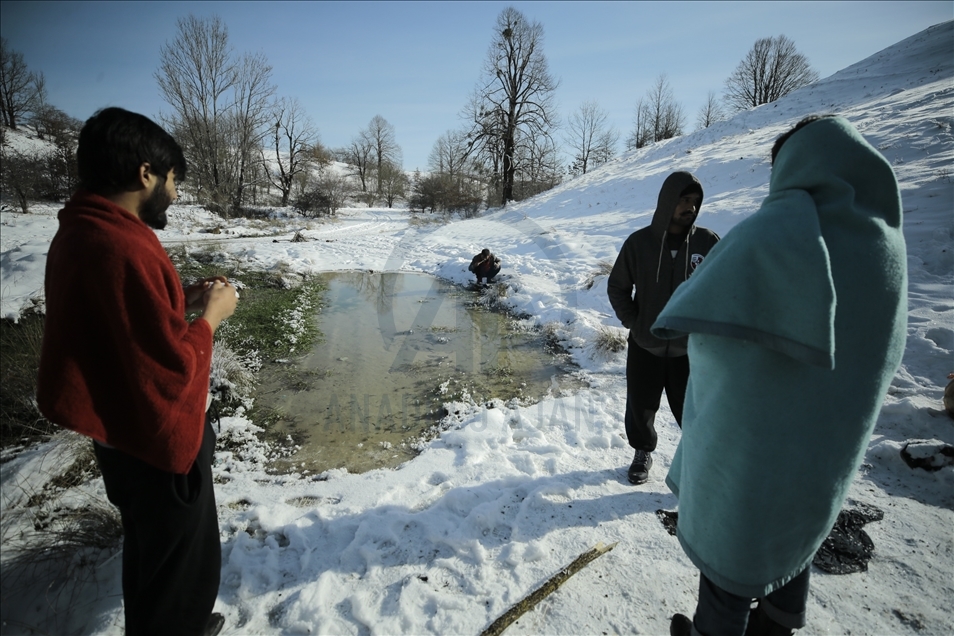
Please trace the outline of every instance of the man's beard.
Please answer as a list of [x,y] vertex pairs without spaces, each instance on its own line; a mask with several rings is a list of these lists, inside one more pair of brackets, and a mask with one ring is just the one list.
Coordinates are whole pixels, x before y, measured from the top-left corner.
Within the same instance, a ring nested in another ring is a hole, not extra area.
[[171,203],[171,198],[166,191],[164,182],[157,182],[156,187],[150,195],[141,205],[139,209],[139,218],[150,227],[159,230],[163,229],[167,224],[167,218],[166,211]]
[[672,217],[672,222],[682,228],[687,229],[691,227],[694,223],[697,217],[697,214],[689,213],[685,213],[685,214],[677,216]]

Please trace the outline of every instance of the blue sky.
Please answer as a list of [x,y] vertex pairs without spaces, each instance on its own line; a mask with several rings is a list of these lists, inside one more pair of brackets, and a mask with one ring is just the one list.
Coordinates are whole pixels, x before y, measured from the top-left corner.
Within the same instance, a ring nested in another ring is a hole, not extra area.
[[25,59],[30,68],[44,73],[50,103],[83,120],[99,108],[115,104],[153,117],[169,109],[160,96],[155,78],[161,45],[174,39],[178,17],[219,15],[225,23],[235,52],[262,52],[272,66],[278,96],[297,97],[318,128],[322,142],[331,148],[345,145],[378,113],[394,125],[406,169],[426,168],[428,154],[439,135],[462,126],[459,114],[477,84],[500,10],[512,5],[545,29],[544,51],[552,73],[561,83],[555,97],[564,118],[586,100],[596,100],[625,137],[631,128],[635,104],[664,72],[687,115],[687,130],[694,130],[696,115],[710,90],[720,94],[725,80],[758,38],[786,34],[823,78],[934,24],[954,18],[954,2],[932,2],[11,2],[0,2],[0,33]]

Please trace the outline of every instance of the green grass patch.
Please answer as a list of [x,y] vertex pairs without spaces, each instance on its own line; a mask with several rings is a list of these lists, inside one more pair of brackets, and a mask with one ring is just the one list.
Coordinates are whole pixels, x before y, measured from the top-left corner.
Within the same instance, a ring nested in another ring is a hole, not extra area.
[[247,272],[234,278],[244,284],[235,314],[221,326],[218,335],[230,348],[243,353],[250,349],[257,350],[263,359],[270,361],[287,358],[307,351],[321,336],[314,318],[319,307],[323,288],[317,280],[304,281],[295,289],[284,289],[275,284],[274,276],[266,272]]
[[38,368],[43,334],[44,316],[31,313],[23,315],[17,323],[6,319],[0,320],[0,404],[0,446],[5,447],[39,440],[56,431],[56,426],[42,417],[37,408],[35,399]]
[[[292,365],[273,363],[289,360],[306,353],[323,338],[317,324],[317,317],[325,287],[318,277],[303,277],[280,267],[267,271],[243,269],[224,252],[218,252],[212,247],[179,247],[169,251],[184,285],[212,276],[224,275],[239,288],[240,299],[234,314],[221,324],[215,335],[216,342],[228,348],[257,378],[260,373],[281,375],[284,384],[302,391],[311,384],[308,373]],[[213,393],[217,395],[219,415],[230,415],[247,402],[246,397],[255,397],[255,387],[248,390],[251,395],[236,395],[230,390],[219,392],[213,386]],[[246,415],[268,431],[276,416],[253,404]]]
[[[324,288],[317,277],[305,278],[282,269],[263,271],[244,270],[225,253],[207,247],[179,246],[168,251],[185,285],[206,277],[224,275],[241,286],[239,303],[234,315],[222,323],[216,334],[216,341],[226,345],[256,373],[263,361],[287,359],[306,352],[322,338],[316,319]],[[43,335],[44,317],[34,313],[23,314],[17,323],[7,320],[0,321],[0,448],[39,441],[60,429],[39,414],[35,399],[38,368]],[[307,377],[289,379],[303,386]]]
[[242,270],[225,254],[206,249],[190,250],[183,246],[170,251],[170,256],[178,269],[184,285],[215,275],[224,275],[240,288],[240,299],[234,315],[225,321],[216,333],[216,338],[241,355],[257,354],[263,361],[285,359],[303,353],[322,338],[315,319],[325,288],[317,277],[305,278],[288,272],[281,268],[267,271]]

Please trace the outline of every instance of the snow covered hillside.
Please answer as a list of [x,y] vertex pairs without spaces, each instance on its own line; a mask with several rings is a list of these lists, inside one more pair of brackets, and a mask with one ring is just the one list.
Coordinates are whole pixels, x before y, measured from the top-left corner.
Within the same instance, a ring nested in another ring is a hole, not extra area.
[[[332,471],[319,477],[266,474],[263,447],[250,439],[255,424],[241,417],[223,419],[222,436],[250,441],[216,453],[216,491],[223,544],[222,582],[216,610],[226,615],[224,634],[475,634],[582,552],[599,543],[619,543],[507,630],[506,634],[667,634],[670,616],[694,609],[699,574],[657,518],[657,509],[675,510],[677,502],[663,481],[680,434],[664,401],[657,419],[659,442],[649,483],[633,488],[624,475],[632,455],[623,435],[625,352],[607,357],[593,345],[601,331],[622,330],[607,300],[604,264],[613,262],[625,237],[650,222],[660,184],[674,170],[690,170],[700,178],[706,193],[698,224],[724,235],[756,209],[768,192],[770,147],[776,138],[809,113],[836,113],[847,117],[891,163],[901,183],[909,264],[909,329],[904,361],[890,388],[864,462],[851,488],[850,503],[877,506],[885,517],[864,527],[876,547],[867,571],[838,577],[814,570],[805,634],[954,634],[954,465],[934,472],[908,468],[899,455],[907,440],[954,445],[954,422],[940,410],[943,387],[954,364],[954,23],[946,21],[780,100],[694,133],[638,150],[534,198],[473,219],[442,225],[414,225],[402,210],[352,209],[330,223],[288,218],[277,236],[248,221],[236,221],[213,235],[204,230],[225,223],[194,207],[173,206],[163,243],[209,243],[246,266],[305,272],[360,269],[425,272],[461,284],[471,281],[466,264],[484,246],[502,258],[507,305],[559,334],[591,388],[570,395],[558,390],[537,405],[462,403],[448,404],[452,427],[401,468],[357,474]],[[3,633],[123,634],[119,558],[97,566],[93,582],[65,599],[38,585],[3,591]],[[41,302],[45,253],[56,226],[56,205],[39,205],[31,216],[3,211],[0,253],[2,316],[13,316]],[[31,532],[39,511],[27,506],[27,497],[63,458],[69,443],[59,441],[5,455],[2,466],[3,538]],[[99,480],[63,493],[43,506],[63,509],[106,498]],[[313,241],[288,242],[297,230]]]

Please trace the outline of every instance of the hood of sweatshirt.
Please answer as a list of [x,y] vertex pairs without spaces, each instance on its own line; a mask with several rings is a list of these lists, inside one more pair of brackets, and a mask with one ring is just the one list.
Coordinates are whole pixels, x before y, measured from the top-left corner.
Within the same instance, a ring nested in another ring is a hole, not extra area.
[[665,237],[680,197],[687,187],[694,184],[698,187],[700,198],[700,210],[702,203],[703,191],[700,181],[689,172],[681,171],[670,174],[663,183],[658,198],[657,204],[651,224],[651,230],[655,238],[660,241]]

